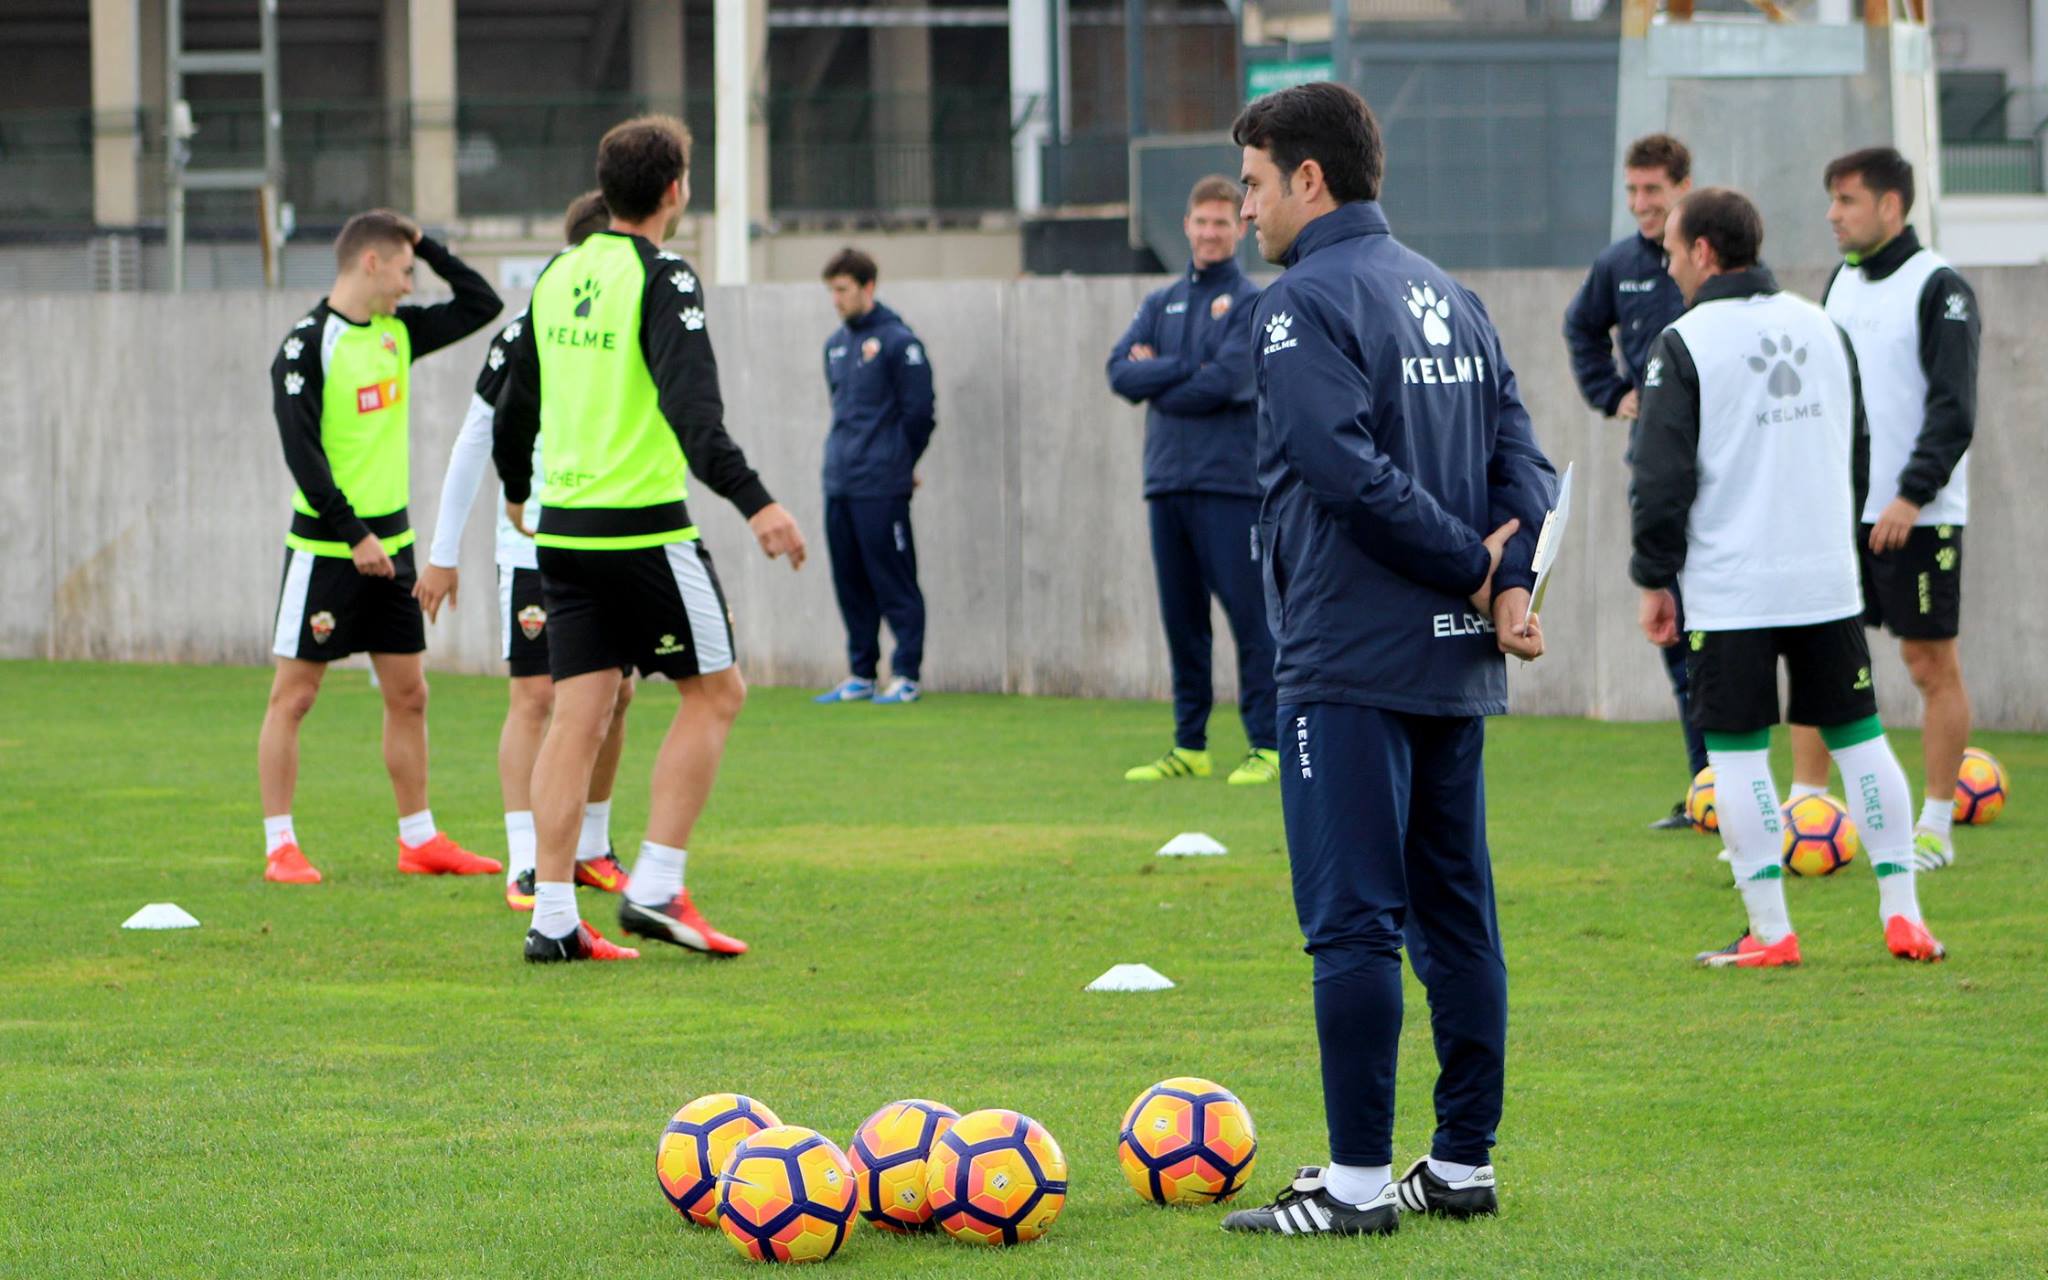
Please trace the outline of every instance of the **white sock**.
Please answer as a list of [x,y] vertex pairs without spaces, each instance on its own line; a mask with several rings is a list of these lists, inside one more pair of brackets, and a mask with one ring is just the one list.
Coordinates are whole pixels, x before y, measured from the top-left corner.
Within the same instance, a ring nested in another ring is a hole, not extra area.
[[1922,920],[1915,884],[1910,789],[1903,770],[1885,735],[1881,735],[1831,753],[1843,776],[1851,812],[1878,879],[1881,923],[1898,914],[1918,923]]
[[424,809],[414,814],[401,816],[399,820],[399,839],[407,845],[416,847],[430,841],[438,831],[430,809]]
[[639,856],[631,872],[626,890],[626,897],[635,904],[651,907],[664,906],[683,889],[687,851],[643,840]]
[[1783,893],[1782,868],[1782,823],[1767,750],[1710,751],[1710,761],[1715,771],[1716,801],[1721,833],[1730,853],[1730,864],[1749,917],[1751,934],[1764,945],[1774,944],[1792,931]]
[[610,850],[609,820],[611,809],[611,801],[587,802],[584,811],[577,855],[578,861],[588,861],[602,856]]
[[1791,786],[1787,802],[1788,807],[1801,799],[1811,796],[1821,796],[1826,794],[1826,785],[1819,785],[1807,784],[1794,781]]
[[504,816],[508,850],[506,873],[508,883],[515,881],[522,872],[534,870],[536,866],[537,840],[532,811],[508,811]]
[[1431,1172],[1446,1182],[1453,1183],[1470,1178],[1477,1170],[1483,1166],[1453,1163],[1439,1160],[1433,1156],[1428,1158],[1427,1165]]
[[1392,1179],[1392,1166],[1352,1166],[1333,1163],[1325,1168],[1325,1188],[1332,1197],[1340,1202],[1357,1206],[1364,1206],[1379,1198]]
[[1918,828],[1938,835],[1944,840],[1949,840],[1952,834],[1953,812],[1953,796],[1940,801],[1930,797],[1924,801],[1918,822]]
[[537,882],[531,927],[547,938],[563,938],[576,931],[580,923],[573,882]]
[[266,856],[274,853],[286,844],[296,843],[292,817],[288,814],[273,816],[267,816],[263,819],[266,842]]

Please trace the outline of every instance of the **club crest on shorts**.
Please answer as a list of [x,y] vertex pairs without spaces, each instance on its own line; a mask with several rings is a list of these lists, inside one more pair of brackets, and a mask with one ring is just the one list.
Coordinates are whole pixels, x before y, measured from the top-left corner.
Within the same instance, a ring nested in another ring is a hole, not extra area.
[[336,620],[331,612],[325,610],[314,613],[308,620],[308,627],[316,643],[326,644],[336,628]]
[[544,629],[546,622],[546,613],[540,605],[528,605],[520,610],[516,616],[521,631],[529,641],[537,639]]
[[1209,310],[1212,320],[1220,320],[1231,310],[1232,300],[1229,294],[1220,294],[1210,303]]
[[861,359],[863,363],[871,361],[878,355],[881,349],[881,342],[878,338],[870,337],[861,344]]

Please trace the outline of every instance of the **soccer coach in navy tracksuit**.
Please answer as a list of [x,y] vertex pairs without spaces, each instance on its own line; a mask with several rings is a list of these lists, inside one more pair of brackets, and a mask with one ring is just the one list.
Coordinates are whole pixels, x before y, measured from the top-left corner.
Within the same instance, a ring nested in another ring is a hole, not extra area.
[[[1537,446],[1498,337],[1479,299],[1393,238],[1377,200],[1384,156],[1376,120],[1352,89],[1319,82],[1278,91],[1248,105],[1232,130],[1244,150],[1245,218],[1254,222],[1261,252],[1287,269],[1257,300],[1254,330],[1266,599],[1277,633],[1283,808],[1297,912],[1310,952],[1331,1165],[1305,1171],[1273,1204],[1228,1215],[1225,1228],[1291,1234],[1391,1232],[1402,1209],[1466,1216],[1496,1208],[1490,1150],[1502,1108],[1507,989],[1486,839],[1482,755],[1485,716],[1506,712],[1505,652],[1536,658],[1544,639],[1528,613],[1535,535],[1555,493],[1556,474]],[[1402,944],[1427,991],[1439,1068],[1432,1152],[1392,1180],[1396,1053],[1402,1018]]]
[[1257,562],[1256,414],[1251,357],[1251,312],[1259,288],[1243,274],[1234,256],[1242,236],[1236,183],[1211,175],[1193,185],[1184,222],[1192,261],[1180,280],[1147,296],[1108,358],[1107,373],[1112,391],[1134,403],[1147,404],[1143,480],[1161,612],[1173,672],[1175,745],[1156,761],[1129,769],[1125,779],[1141,783],[1210,774],[1206,728],[1213,704],[1211,598],[1220,599],[1237,645],[1241,713],[1251,751],[1228,778],[1235,785],[1270,783],[1277,780],[1272,639],[1265,615]]
[[[928,446],[936,422],[933,377],[923,344],[896,312],[874,301],[877,267],[869,255],[848,247],[829,260],[822,274],[843,324],[825,343],[825,370],[833,412],[823,467],[827,541],[836,596],[847,633],[850,677],[813,701],[831,703],[871,699],[880,704],[910,703],[919,699],[926,607],[918,584],[910,512],[916,464]],[[880,623],[885,617],[896,642],[891,663],[895,678],[887,690],[876,692]]]

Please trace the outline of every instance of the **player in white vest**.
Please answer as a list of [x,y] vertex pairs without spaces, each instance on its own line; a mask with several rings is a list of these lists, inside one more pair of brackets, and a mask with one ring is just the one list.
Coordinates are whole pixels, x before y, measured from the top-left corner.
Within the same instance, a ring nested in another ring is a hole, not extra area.
[[[1968,510],[1968,455],[1976,419],[1980,319],[1970,286],[1906,225],[1914,194],[1914,168],[1893,148],[1873,148],[1838,157],[1826,170],[1830,222],[1845,257],[1823,296],[1827,314],[1848,333],[1856,352],[1870,429],[1867,495],[1861,497],[1859,546],[1867,626],[1885,628],[1899,638],[1902,658],[1923,699],[1925,792],[1914,836],[1918,869],[1936,870],[1954,862],[1951,829],[1953,797],[1972,717],[1959,657],[1960,569]],[[1794,797],[1825,790],[1829,763],[1817,732],[1795,728]]]
[[[532,774],[554,699],[548,663],[547,623],[534,540],[509,520],[501,490],[497,505],[496,564],[502,657],[508,662],[510,695],[497,750],[507,838],[506,900],[514,911],[533,910],[536,872],[536,840],[530,797]],[[494,337],[448,463],[428,563],[413,592],[432,621],[444,600],[454,608],[459,590],[458,562],[462,532],[491,456],[495,401],[506,380],[506,347],[528,316],[523,312]],[[623,747],[626,710],[632,698],[633,681],[622,679],[610,730],[594,768],[580,834],[575,883],[612,893],[622,892],[627,878],[612,849],[609,831],[611,796]],[[565,217],[565,243],[573,246],[610,224],[601,193],[592,190],[571,203]],[[524,515],[529,528],[538,524],[539,502],[529,502]],[[535,449],[535,474],[540,474],[539,443]]]
[[1667,222],[1669,269],[1690,307],[1654,343],[1646,368],[1637,437],[1631,457],[1632,578],[1643,590],[1639,620],[1652,644],[1676,640],[1675,580],[1686,600],[1692,705],[1714,769],[1720,825],[1748,917],[1748,930],[1730,946],[1697,957],[1709,967],[1776,967],[1801,961],[1783,895],[1782,819],[1768,758],[1769,729],[1779,721],[1778,663],[1787,666],[1790,719],[1818,728],[1842,775],[1876,874],[1885,942],[1893,955],[1910,960],[1939,961],[1946,953],[1923,924],[1916,894],[1909,784],[1877,718],[1853,540],[1852,449],[1864,415],[1849,341],[1819,307],[1781,289],[1759,259],[1764,230],[1756,206],[1735,190],[1708,187],[1685,198]]

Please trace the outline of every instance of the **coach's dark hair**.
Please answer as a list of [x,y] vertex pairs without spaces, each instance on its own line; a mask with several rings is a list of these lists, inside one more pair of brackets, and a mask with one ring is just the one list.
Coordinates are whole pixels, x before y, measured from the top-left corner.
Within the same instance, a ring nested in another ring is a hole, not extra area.
[[579,195],[570,203],[565,212],[563,232],[565,245],[575,246],[609,225],[611,214],[601,191],[593,190]]
[[825,264],[820,277],[827,281],[840,276],[850,277],[859,287],[873,284],[878,279],[878,269],[873,257],[856,248],[848,246],[839,251]]
[[1837,181],[1849,176],[1858,176],[1875,197],[1880,198],[1889,191],[1900,196],[1902,215],[1910,214],[1914,200],[1914,170],[1912,165],[1897,149],[1890,147],[1873,147],[1850,152],[1831,161],[1824,171],[1823,189],[1831,192]]
[[1384,168],[1384,148],[1377,119],[1362,98],[1351,88],[1326,81],[1296,85],[1258,98],[1245,107],[1231,127],[1235,144],[1268,151],[1280,171],[1283,192],[1290,188],[1292,174],[1309,158],[1318,162],[1333,197],[1340,202],[1378,199]]
[[646,115],[616,125],[604,135],[599,144],[596,173],[603,199],[615,217],[635,223],[655,213],[669,184],[680,180],[687,171],[692,140],[688,129],[679,119],[664,115]]
[[1187,203],[1190,210],[1202,204],[1218,201],[1231,202],[1234,210],[1241,200],[1242,192],[1239,184],[1234,180],[1222,175],[1212,174],[1199,179],[1191,189]]
[[418,225],[408,217],[389,209],[375,209],[350,216],[335,239],[335,250],[338,266],[347,270],[366,249],[394,249],[415,244],[421,234]]
[[1681,184],[1689,178],[1691,169],[1691,155],[1685,144],[1674,136],[1664,133],[1654,133],[1635,139],[1626,150],[1623,163],[1625,168],[1647,169],[1662,168],[1673,185]]
[[1694,191],[1680,202],[1673,214],[1680,239],[1689,245],[1705,239],[1713,249],[1720,266],[1726,272],[1757,266],[1764,237],[1761,215],[1749,198],[1732,188],[1708,187]]

